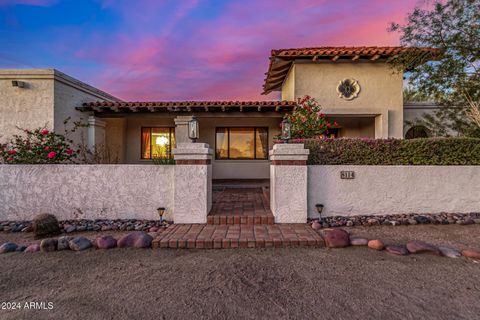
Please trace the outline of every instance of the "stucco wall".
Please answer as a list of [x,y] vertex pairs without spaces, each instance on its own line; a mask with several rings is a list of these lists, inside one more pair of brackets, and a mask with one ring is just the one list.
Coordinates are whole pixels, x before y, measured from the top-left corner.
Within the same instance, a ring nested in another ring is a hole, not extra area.
[[[388,113],[388,137],[403,138],[403,77],[401,73],[395,73],[386,63],[356,62],[327,62],[309,63],[295,62],[294,83],[290,84],[290,79],[284,83],[285,97],[289,97],[293,86],[294,98],[300,98],[308,94],[317,99],[324,109],[327,115],[344,114],[346,113],[350,115],[367,114],[379,115],[384,113]],[[336,89],[340,81],[346,78],[352,78],[358,81],[361,90],[357,98],[349,101],[339,97]]]
[[55,214],[59,219],[83,218],[88,219],[102,218],[107,219],[127,218],[148,219],[158,219],[157,207],[166,207],[166,212],[165,218],[170,219],[173,206],[173,184],[174,166],[134,165],[0,165],[0,220],[31,220],[34,215],[44,212]]
[[[326,216],[339,215],[397,214],[410,213],[429,213],[452,212],[464,213],[480,211],[480,166],[308,166],[308,204],[310,217],[318,217],[314,204],[320,203],[325,205],[322,215]],[[340,179],[340,171],[355,171],[355,180]]]
[[295,63],[290,69],[284,81],[281,93],[281,96],[282,100],[289,101],[295,101],[296,98],[295,93]]

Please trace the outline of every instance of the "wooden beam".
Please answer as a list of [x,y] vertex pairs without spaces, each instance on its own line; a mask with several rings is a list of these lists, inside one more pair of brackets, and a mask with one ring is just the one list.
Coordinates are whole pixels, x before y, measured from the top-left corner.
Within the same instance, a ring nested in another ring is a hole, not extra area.
[[151,112],[155,112],[155,108],[152,106],[148,106],[147,109]]
[[333,61],[337,61],[340,57],[341,56],[337,55],[333,57],[332,60]]
[[139,110],[139,108],[137,107],[130,107],[129,109],[133,112],[138,112]]
[[240,105],[239,108],[240,106],[240,112],[244,111],[243,110],[243,106]]
[[204,106],[205,111],[208,112],[209,111],[208,106]]
[[224,105],[222,105],[221,108],[222,112],[225,112],[226,110],[226,109]]
[[316,61],[318,59],[318,55],[315,55],[312,59],[312,61]]
[[188,106],[186,107],[188,112],[191,112],[191,108],[192,107]]
[[259,105],[258,108],[258,112],[260,112],[262,107]]
[[280,111],[280,106],[276,106],[275,109],[276,112]]
[[371,61],[374,61],[380,58],[381,57],[378,53],[377,55],[374,55],[371,59]]
[[354,55],[356,56],[352,57],[352,61],[355,61],[359,59],[360,57],[360,55]]

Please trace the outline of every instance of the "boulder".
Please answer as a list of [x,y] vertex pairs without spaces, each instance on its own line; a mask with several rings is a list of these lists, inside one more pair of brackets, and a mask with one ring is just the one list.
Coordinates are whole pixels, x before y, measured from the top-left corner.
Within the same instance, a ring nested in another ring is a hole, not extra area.
[[14,243],[9,242],[2,244],[0,247],[0,254],[5,253],[17,251],[16,250],[18,246]]
[[325,229],[321,231],[321,234],[325,242],[325,245],[330,248],[341,248],[349,246],[350,242],[349,239],[349,235],[345,230],[341,229]]
[[58,238],[57,246],[57,250],[66,250],[70,249],[69,246],[69,241],[72,240],[72,237],[68,236],[63,236]]
[[18,252],[23,252],[27,247],[28,246],[22,245],[18,245],[15,251]]
[[467,249],[462,251],[463,256],[475,259],[480,259],[480,250],[471,249]]
[[313,221],[311,225],[311,227],[315,230],[319,230],[323,227],[322,226],[318,221]]
[[435,254],[440,255],[440,252],[436,246],[420,241],[413,241],[408,243],[407,243],[406,247],[410,253],[415,253],[413,254],[420,253],[431,253]]
[[457,258],[462,256],[461,252],[455,249],[447,247],[442,246],[438,247],[438,248],[442,256],[453,258]]
[[142,231],[136,231],[128,234],[120,238],[117,243],[118,247],[122,248],[127,247],[145,248],[149,248],[153,239],[151,236],[146,233]]
[[44,214],[40,214],[34,217],[32,223],[32,228],[36,239],[37,238],[45,237],[49,236],[53,236],[61,233],[58,220],[54,215],[45,213]]
[[98,237],[95,242],[98,249],[109,249],[113,248],[117,246],[117,240],[111,236],[107,235],[107,236]]
[[385,250],[389,253],[399,255],[406,255],[409,253],[406,247],[402,245],[387,245],[385,248]]
[[368,239],[364,238],[356,237],[351,237],[350,240],[350,244],[353,246],[367,246],[368,244]]
[[27,247],[24,251],[26,253],[31,253],[40,251],[40,245],[35,243],[36,244],[32,244],[28,246]]
[[76,226],[74,225],[68,225],[64,227],[64,231],[67,233],[71,233],[75,231],[76,231]]
[[69,245],[70,249],[76,251],[81,251],[90,248],[92,245],[91,241],[84,237],[80,236],[81,237],[76,237],[69,241]]
[[385,246],[383,242],[381,240],[376,239],[368,241],[368,247],[375,250],[383,250]]
[[57,240],[52,238],[47,238],[49,239],[43,239],[40,244],[40,250],[43,252],[51,252],[57,250]]

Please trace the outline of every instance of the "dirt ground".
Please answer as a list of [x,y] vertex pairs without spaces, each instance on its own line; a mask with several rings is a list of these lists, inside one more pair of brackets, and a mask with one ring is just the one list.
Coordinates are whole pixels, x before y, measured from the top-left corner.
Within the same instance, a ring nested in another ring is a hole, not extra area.
[[[453,259],[429,255],[414,255],[400,257],[364,248],[350,248],[344,249],[318,249],[310,248],[209,250],[135,249],[90,250],[82,252],[68,251],[30,254],[16,253],[0,255],[0,302],[52,302],[52,310],[0,310],[0,319],[247,319],[475,319],[480,319],[480,263],[465,258]],[[365,235],[402,243],[412,239],[424,240],[437,244],[449,244],[461,249],[466,246],[479,248],[480,242],[480,226],[428,226],[348,228],[355,235]],[[0,233],[0,242],[15,241],[14,237],[23,235]]]

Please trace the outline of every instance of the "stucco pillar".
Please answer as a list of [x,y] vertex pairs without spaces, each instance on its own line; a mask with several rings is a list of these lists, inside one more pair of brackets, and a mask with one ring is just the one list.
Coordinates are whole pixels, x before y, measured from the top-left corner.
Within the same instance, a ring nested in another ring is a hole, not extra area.
[[194,118],[191,116],[178,116],[174,119],[175,123],[175,139],[177,143],[186,143],[190,142],[190,140],[188,136],[188,122]]
[[384,139],[389,138],[389,124],[388,109],[387,111],[375,117],[375,139]]
[[87,143],[87,147],[91,150],[93,150],[95,146],[105,146],[105,131],[106,123],[103,121],[93,116],[89,116],[88,121]]
[[309,150],[304,148],[304,144],[275,144],[270,152],[270,158],[271,162],[270,171],[270,204],[276,223],[306,223],[308,214],[307,209],[308,204],[307,199],[307,162]]
[[208,144],[202,143],[177,143],[177,148],[173,149],[174,158],[176,163],[174,177],[174,202],[173,217],[174,223],[207,223],[207,217],[212,205],[212,167],[211,163],[212,155],[212,149],[210,149]]

